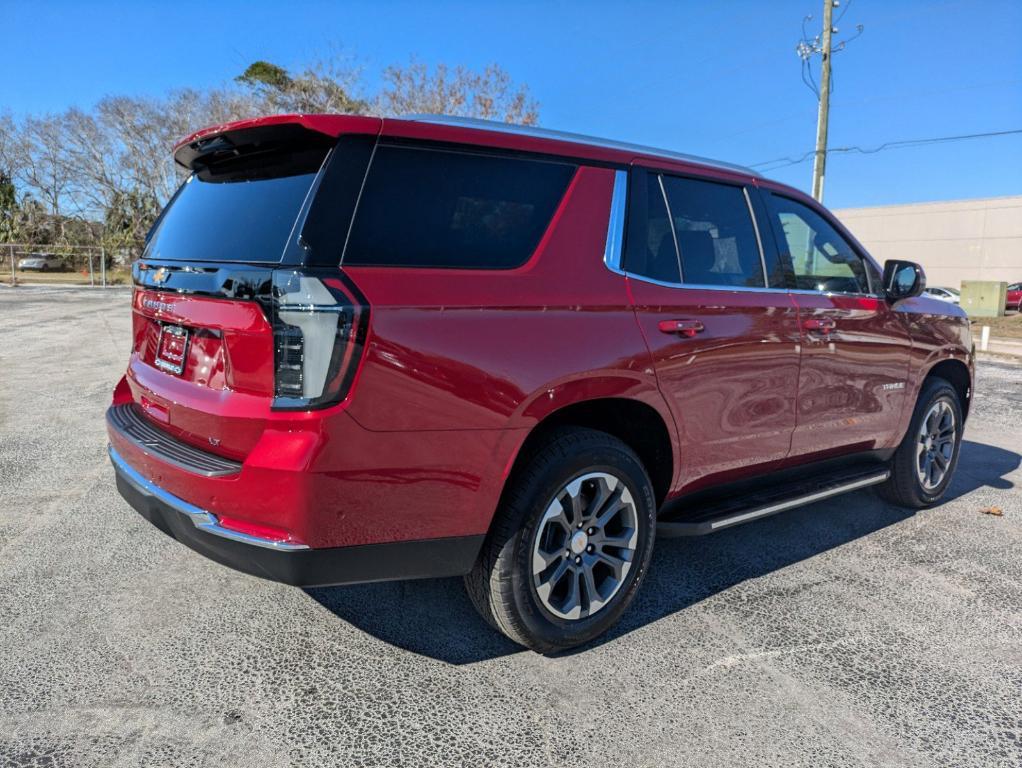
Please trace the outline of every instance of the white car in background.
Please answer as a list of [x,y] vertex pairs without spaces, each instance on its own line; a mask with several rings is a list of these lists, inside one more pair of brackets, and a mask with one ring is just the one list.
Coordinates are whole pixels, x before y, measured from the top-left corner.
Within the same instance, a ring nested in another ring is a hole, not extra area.
[[30,256],[20,259],[17,265],[19,270],[28,271],[56,271],[63,270],[65,266],[63,260],[58,256],[51,254],[31,254]]
[[956,289],[944,287],[929,287],[925,289],[925,293],[938,299],[959,305],[960,301],[960,292]]

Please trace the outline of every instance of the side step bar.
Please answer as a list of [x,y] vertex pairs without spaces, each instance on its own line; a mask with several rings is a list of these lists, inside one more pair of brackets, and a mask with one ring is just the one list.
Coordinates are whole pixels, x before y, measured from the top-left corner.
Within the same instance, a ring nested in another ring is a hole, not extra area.
[[752,494],[744,498],[730,498],[726,502],[686,514],[673,513],[658,522],[657,537],[668,537],[700,536],[773,515],[794,508],[884,482],[891,476],[888,469],[872,469],[866,472],[859,472],[853,475],[846,474],[810,485],[805,483],[776,489],[772,492]]

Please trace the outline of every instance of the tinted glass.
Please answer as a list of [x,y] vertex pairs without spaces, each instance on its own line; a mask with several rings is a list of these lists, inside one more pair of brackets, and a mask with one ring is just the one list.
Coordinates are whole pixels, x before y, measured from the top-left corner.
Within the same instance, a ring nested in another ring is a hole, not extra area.
[[673,220],[680,254],[683,283],[690,284],[731,286],[765,287],[764,273],[757,239],[748,204],[742,188],[705,181],[664,176],[663,181],[671,216]]
[[378,146],[358,206],[343,261],[349,265],[503,269],[519,266],[529,259],[538,244],[576,168],[569,164],[407,147]]
[[782,233],[792,260],[797,289],[847,293],[869,293],[869,284],[864,263],[844,238],[821,216],[807,206],[787,198],[768,194],[768,203],[775,218],[775,225]]
[[626,266],[627,271],[663,282],[680,283],[680,275],[678,259],[674,238],[671,230],[666,207],[658,175],[648,174],[646,178],[645,201],[645,222],[638,222],[634,231],[638,242],[636,247],[629,246],[628,260]]
[[276,163],[267,158],[215,174],[201,172],[194,174],[183,184],[155,228],[145,250],[145,257],[154,259],[256,262],[279,262],[325,152],[315,152],[296,159],[289,156],[286,162]]
[[317,187],[315,197],[303,226],[301,236],[305,250],[304,263],[308,266],[336,267],[340,262],[344,244],[376,140],[376,136],[356,135],[346,135],[339,139]]

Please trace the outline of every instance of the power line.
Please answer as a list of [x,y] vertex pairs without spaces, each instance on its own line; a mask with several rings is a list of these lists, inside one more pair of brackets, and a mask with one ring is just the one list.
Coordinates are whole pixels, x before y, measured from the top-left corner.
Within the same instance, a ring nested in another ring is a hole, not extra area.
[[[980,133],[893,141],[883,143],[872,148],[865,148],[858,146],[837,147],[826,150],[826,154],[837,153],[849,153],[874,154],[883,150],[957,141],[1017,134],[1022,134],[1022,128]],[[802,163],[816,155],[816,150],[811,150],[798,157],[787,156],[753,164],[749,167],[756,168],[779,163],[769,170],[773,170]]]
[[[892,95],[872,96],[864,98],[837,101],[835,106],[844,108],[895,101],[903,103],[951,93],[966,92],[973,94],[979,89],[998,88],[1022,83],[1022,78],[1015,79],[980,82],[926,91],[905,92]],[[749,124],[735,132],[715,136],[721,140],[730,139],[769,127],[796,120],[804,119],[810,114],[808,109],[763,122]]]
[[833,22],[834,25],[837,25],[841,20],[854,0],[848,0],[848,1],[843,8],[837,17]]
[[812,68],[807,60],[803,60],[802,67],[802,74],[801,74],[803,83],[816,95],[818,100],[820,97],[820,92],[812,73]]

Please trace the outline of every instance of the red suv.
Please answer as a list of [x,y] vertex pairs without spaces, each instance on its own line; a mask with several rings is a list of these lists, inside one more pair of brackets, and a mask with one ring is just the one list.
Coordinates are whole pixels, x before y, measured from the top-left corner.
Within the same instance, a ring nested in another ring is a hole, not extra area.
[[701,535],[872,484],[897,504],[924,508],[943,497],[956,465],[974,376],[967,316],[957,306],[923,296],[923,271],[910,262],[888,262],[883,272],[833,216],[805,195],[738,166],[627,144],[475,121],[426,117],[408,120],[306,115],[272,117],[201,130],[176,147],[175,160],[191,173],[157,221],[134,273],[132,354],[107,415],[111,457],[121,494],[154,525],[207,557],[251,574],[303,586],[462,575],[475,606],[492,625],[519,643],[548,653],[597,637],[616,621],[640,587],[656,536]]
[[1022,283],[1015,283],[1007,285],[1005,310],[1015,310],[1022,313]]

